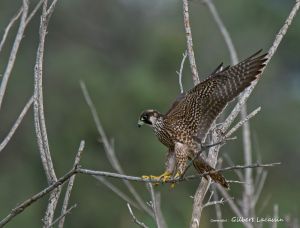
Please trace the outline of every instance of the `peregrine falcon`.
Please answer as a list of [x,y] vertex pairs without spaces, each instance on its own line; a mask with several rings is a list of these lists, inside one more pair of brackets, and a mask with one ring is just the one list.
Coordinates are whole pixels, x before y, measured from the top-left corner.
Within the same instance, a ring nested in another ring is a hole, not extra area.
[[[173,104],[166,114],[162,114],[155,110],[146,110],[141,114],[138,122],[138,126],[145,124],[150,126],[161,143],[165,145],[168,149],[167,158],[165,164],[165,172],[159,176],[144,176],[142,177],[166,181],[172,177],[177,178],[182,176],[186,170],[188,159],[192,159],[195,167],[199,173],[215,170],[200,157],[193,159],[198,154],[199,148],[198,138],[201,142],[205,139],[207,134],[213,123],[228,103],[236,97],[250,85],[252,81],[256,79],[264,67],[267,59],[267,54],[258,55],[261,50],[234,66],[228,66],[222,69],[222,64],[209,76],[186,93],[181,95]],[[224,187],[228,188],[229,186],[222,174],[217,172],[213,172],[209,176]]]

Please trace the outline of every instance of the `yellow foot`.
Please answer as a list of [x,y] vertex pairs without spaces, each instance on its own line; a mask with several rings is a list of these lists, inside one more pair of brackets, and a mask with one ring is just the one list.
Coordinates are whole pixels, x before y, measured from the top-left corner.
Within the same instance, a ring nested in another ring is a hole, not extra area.
[[[144,175],[142,177],[143,179],[147,179],[156,180],[160,181],[161,180],[164,182],[168,181],[171,177],[171,173],[167,172],[165,172],[159,176],[149,175],[150,176]],[[155,185],[157,185],[160,183],[155,183]]]

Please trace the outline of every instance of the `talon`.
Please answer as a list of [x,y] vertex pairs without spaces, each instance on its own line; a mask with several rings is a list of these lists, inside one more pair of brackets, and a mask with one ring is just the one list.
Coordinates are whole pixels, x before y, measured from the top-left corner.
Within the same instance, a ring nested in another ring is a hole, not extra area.
[[[179,179],[181,176],[182,175],[178,172],[177,172],[174,177],[174,179]],[[171,189],[175,188],[175,184],[177,183],[173,182],[170,187],[171,187]]]
[[[159,176],[149,175],[143,175],[142,178],[148,180],[150,179],[155,180],[162,180],[162,182],[167,182],[171,177],[171,173],[170,173],[166,171],[167,172],[165,172]],[[159,183],[154,183],[154,185],[159,185]]]

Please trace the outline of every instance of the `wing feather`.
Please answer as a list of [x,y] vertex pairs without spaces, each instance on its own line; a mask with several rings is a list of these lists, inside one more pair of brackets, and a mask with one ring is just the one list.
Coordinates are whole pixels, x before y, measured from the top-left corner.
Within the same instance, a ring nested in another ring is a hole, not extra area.
[[185,96],[180,98],[165,115],[165,119],[168,124],[174,125],[180,125],[185,129],[181,129],[189,133],[192,137],[197,135],[202,140],[206,135],[213,122],[222,111],[228,102],[229,102],[241,93],[244,89],[250,85],[253,80],[259,75],[267,59],[265,54],[257,56],[261,51],[259,51],[238,64],[231,67],[227,67],[219,72],[219,68],[205,80],[201,82],[189,91]]

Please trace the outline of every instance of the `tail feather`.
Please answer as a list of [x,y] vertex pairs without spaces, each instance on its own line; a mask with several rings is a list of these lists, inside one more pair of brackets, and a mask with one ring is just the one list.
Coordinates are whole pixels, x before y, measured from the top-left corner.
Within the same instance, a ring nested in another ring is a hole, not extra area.
[[[194,160],[193,163],[194,166],[197,171],[201,174],[208,172],[211,172],[207,175],[210,176],[213,181],[219,184],[223,187],[227,189],[229,189],[229,184],[226,180],[225,177],[220,173],[222,172],[218,172],[208,164],[200,157],[199,158]],[[204,177],[207,179],[207,178],[205,175]]]

